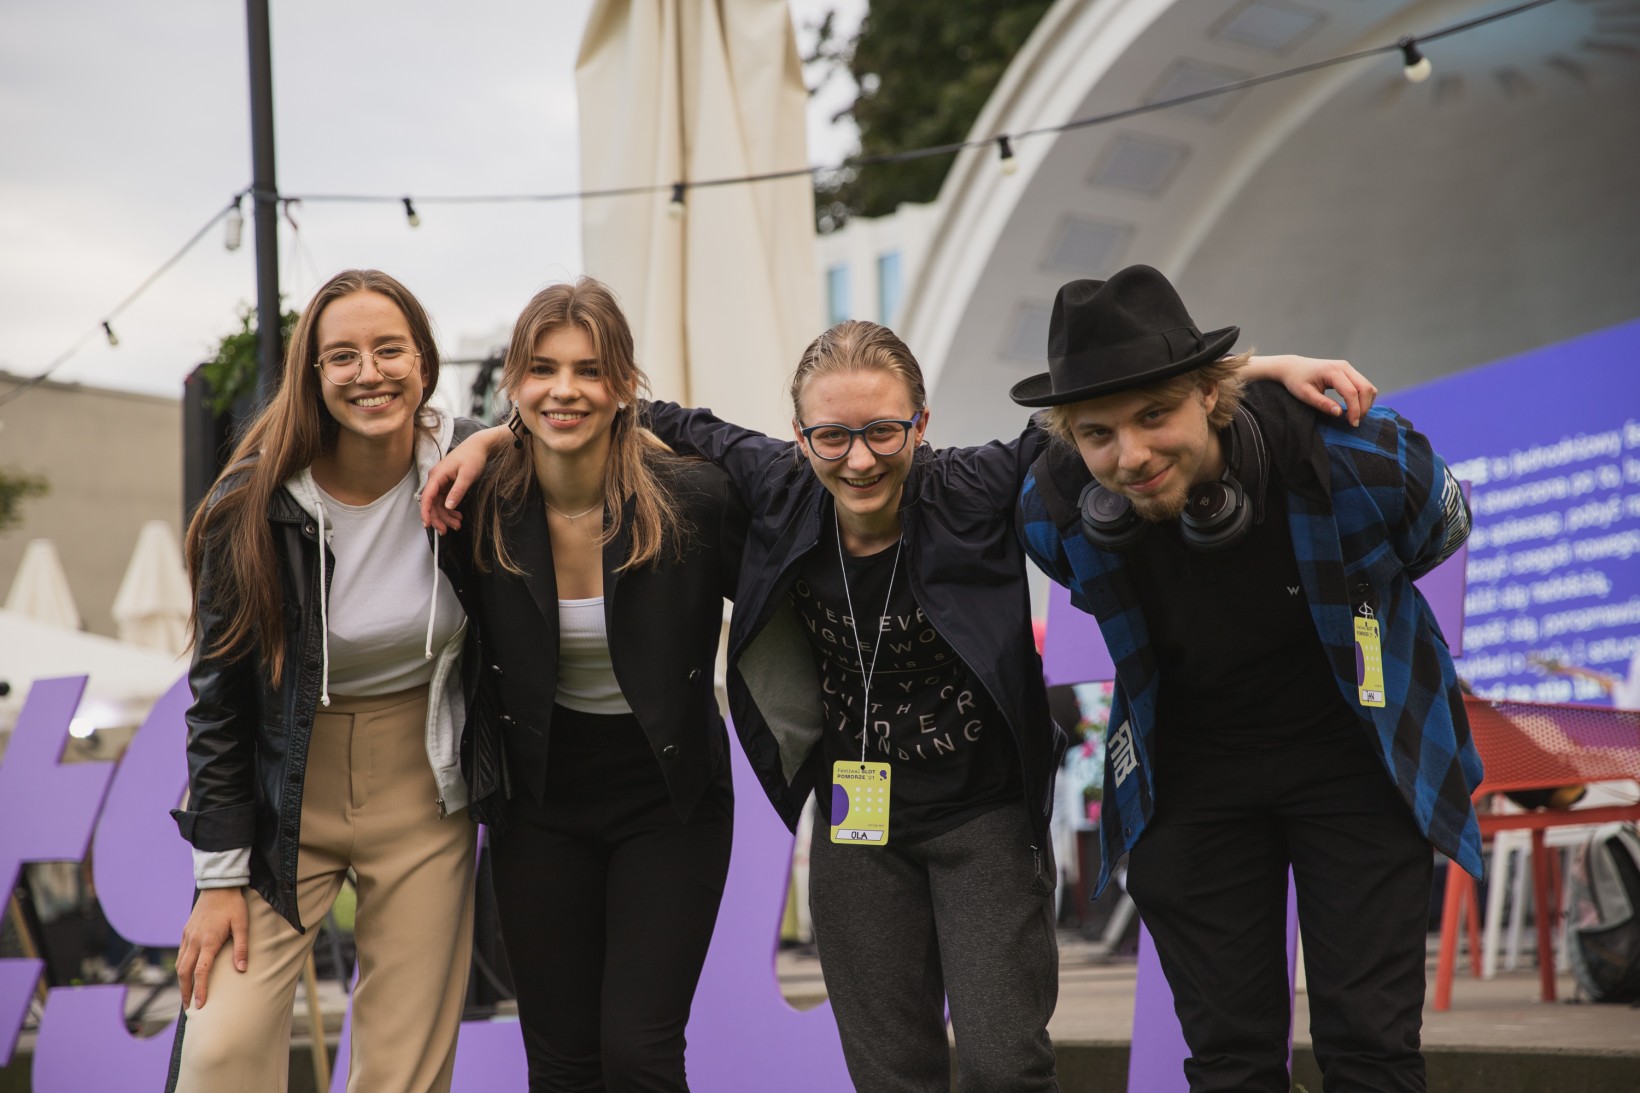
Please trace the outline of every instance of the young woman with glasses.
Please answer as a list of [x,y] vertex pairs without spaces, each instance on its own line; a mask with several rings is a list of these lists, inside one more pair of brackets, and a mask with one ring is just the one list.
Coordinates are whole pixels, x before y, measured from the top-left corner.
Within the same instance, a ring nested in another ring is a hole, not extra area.
[[[1053,780],[1065,743],[1048,712],[1014,514],[1020,484],[1046,439],[1033,425],[1014,441],[935,451],[922,443],[930,415],[920,367],[901,339],[879,324],[845,320],[807,348],[791,381],[794,439],[782,441],[670,403],[649,403],[646,422],[664,441],[722,466],[752,511],[731,628],[728,685],[737,733],[775,808],[793,829],[809,795],[819,790],[809,872],[811,911],[822,968],[853,1083],[860,1091],[949,1089],[945,1003],[955,1028],[959,1083],[966,1089],[1056,1089],[1053,1049],[1045,1028],[1058,994],[1053,863],[1047,831]],[[450,519],[437,498],[459,499],[497,433],[468,443],[435,471],[424,499],[423,516],[438,525]],[[1316,399],[1339,363],[1273,361],[1294,392]]]
[[727,875],[732,835],[732,794],[727,734],[712,685],[726,598],[733,597],[746,524],[745,508],[721,469],[670,453],[638,426],[638,398],[645,386],[626,319],[606,286],[586,278],[545,288],[528,303],[515,325],[499,384],[514,404],[512,436],[476,487],[465,524],[444,548],[464,572],[460,585],[472,625],[481,679],[474,721],[474,751],[504,754],[510,797],[492,825],[493,874],[499,918],[516,989],[532,1090],[686,1091],[684,1033]]
[[193,849],[197,894],[176,961],[185,1012],[177,1030],[169,1087],[195,1091],[282,1091],[288,1071],[292,1004],[301,968],[349,870],[356,876],[359,978],[354,992],[349,1089],[449,1090],[469,963],[475,833],[457,753],[467,704],[460,665],[465,619],[437,542],[420,524],[416,498],[427,469],[476,422],[458,423],[428,406],[440,369],[428,315],[401,283],[375,270],[338,273],[319,289],[294,328],[278,390],[249,427],[211,493],[189,524],[185,549],[194,591],[193,703],[188,712],[189,800],[174,816]]

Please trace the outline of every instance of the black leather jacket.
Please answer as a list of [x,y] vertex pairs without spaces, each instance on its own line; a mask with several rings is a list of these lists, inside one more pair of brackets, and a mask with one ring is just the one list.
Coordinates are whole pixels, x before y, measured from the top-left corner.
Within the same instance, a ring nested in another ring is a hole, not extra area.
[[[285,627],[284,672],[279,687],[271,686],[256,650],[231,662],[208,654],[227,622],[218,594],[219,573],[226,561],[221,547],[208,541],[202,555],[195,592],[197,628],[189,681],[195,699],[188,713],[189,808],[172,812],[183,837],[198,851],[220,851],[251,847],[251,885],[272,908],[300,931],[296,886],[302,797],[309,742],[320,695],[322,642],[319,577],[318,530],[316,523],[283,486],[270,497],[267,517],[278,561]],[[470,706],[477,684],[471,656],[462,657],[463,692]],[[456,422],[455,443],[482,426],[466,420]],[[495,772],[472,771],[468,783],[495,779]],[[440,568],[455,581],[441,553]],[[333,571],[333,556],[327,555],[327,571]],[[224,491],[220,485],[207,505]]]

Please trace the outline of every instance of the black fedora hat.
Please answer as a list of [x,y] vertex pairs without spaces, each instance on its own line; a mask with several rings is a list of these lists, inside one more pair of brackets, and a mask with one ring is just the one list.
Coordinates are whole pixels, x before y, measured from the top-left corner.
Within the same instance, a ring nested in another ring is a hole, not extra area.
[[1012,401],[1030,407],[1051,406],[1098,397],[1148,385],[1186,372],[1223,357],[1239,338],[1239,328],[1231,326],[1203,334],[1192,320],[1176,290],[1160,272],[1146,265],[1133,265],[1120,270],[1106,281],[1076,280],[1063,285],[1056,296],[1050,322],[1048,345],[1049,371],[1021,381],[1010,390]]

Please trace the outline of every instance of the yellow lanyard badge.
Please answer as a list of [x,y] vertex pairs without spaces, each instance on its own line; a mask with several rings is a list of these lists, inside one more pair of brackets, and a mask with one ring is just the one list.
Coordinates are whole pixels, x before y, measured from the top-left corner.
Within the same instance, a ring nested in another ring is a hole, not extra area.
[[1366,707],[1386,707],[1386,701],[1381,648],[1378,625],[1369,605],[1363,604],[1360,609],[1360,613],[1354,620],[1355,656],[1359,703]]
[[[883,642],[874,641],[870,663],[861,662],[863,692],[860,760],[840,760],[834,763],[831,804],[831,842],[863,846],[886,846],[888,835],[891,771],[888,763],[866,763],[866,746],[869,734],[870,691],[877,655]],[[842,542],[842,531],[834,510],[834,524],[838,541],[838,561],[856,650],[862,649],[853,606]],[[884,613],[889,609],[903,538],[897,543],[885,595]]]
[[870,763],[850,759],[837,761],[834,765],[831,808],[831,842],[836,843],[870,846],[886,845],[888,838],[890,799],[891,769],[887,763]]

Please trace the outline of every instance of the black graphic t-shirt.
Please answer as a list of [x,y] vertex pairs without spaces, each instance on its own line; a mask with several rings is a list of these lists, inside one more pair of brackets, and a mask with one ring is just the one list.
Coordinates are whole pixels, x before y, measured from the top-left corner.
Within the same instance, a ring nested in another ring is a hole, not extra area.
[[1157,745],[1166,750],[1214,754],[1263,749],[1360,734],[1359,721],[1344,701],[1315,628],[1290,537],[1283,487],[1273,467],[1261,519],[1239,543],[1211,553],[1187,548],[1174,522],[1153,525],[1130,556],[1132,575],[1158,664]]
[[[803,622],[820,663],[826,731],[809,762],[816,763],[817,802],[822,821],[829,825],[832,764],[841,759],[860,759],[863,733],[866,761],[892,764],[890,844],[912,843],[942,834],[991,809],[1016,802],[1022,793],[1017,755],[1003,716],[972,672],[930,622],[910,590],[907,557],[896,558],[896,546],[866,557],[846,556],[847,590],[842,577],[835,527],[828,527],[818,548],[809,554],[789,595]],[[869,706],[865,703],[863,664],[872,669]],[[858,615],[851,625],[850,598]]]

